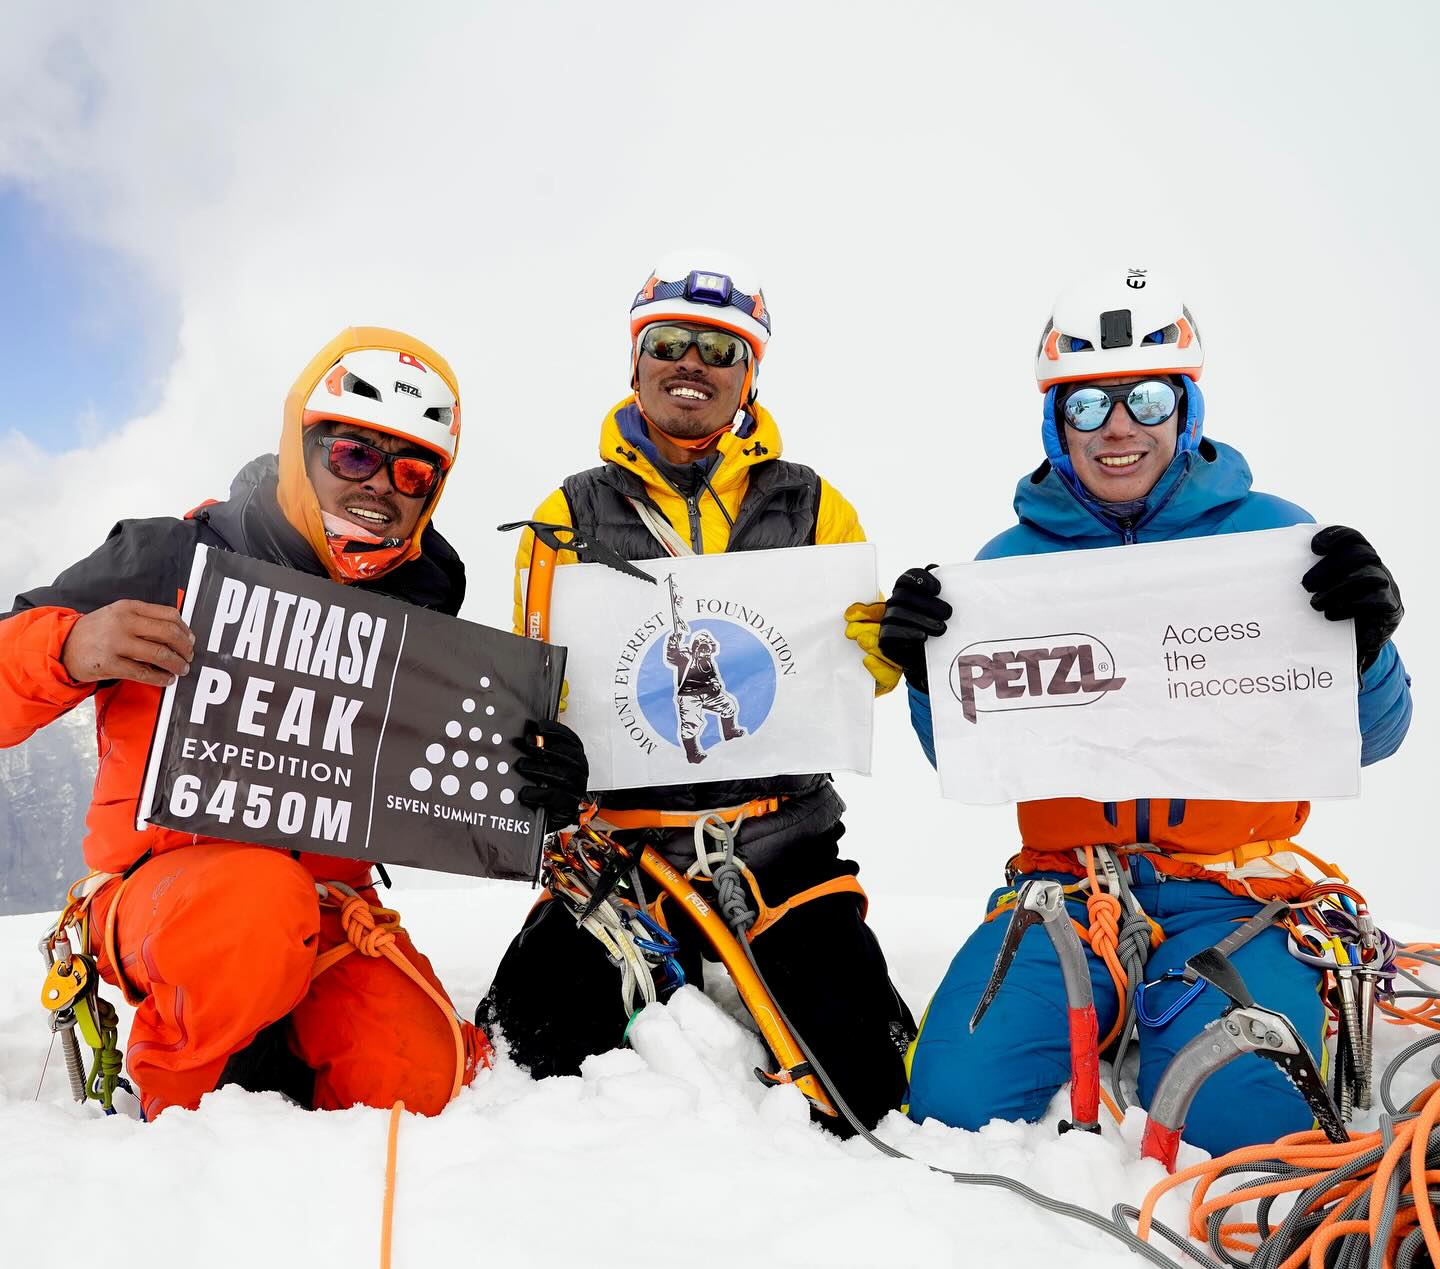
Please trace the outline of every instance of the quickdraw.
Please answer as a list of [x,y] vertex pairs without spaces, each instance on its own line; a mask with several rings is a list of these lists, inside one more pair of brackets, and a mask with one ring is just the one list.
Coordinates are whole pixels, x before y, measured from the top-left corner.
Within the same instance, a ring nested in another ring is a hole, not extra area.
[[[121,1089],[135,1096],[134,1089],[123,1074],[123,1053],[118,1044],[118,1013],[112,1004],[99,995],[100,977],[94,956],[73,950],[69,931],[75,927],[80,945],[87,946],[87,897],[76,896],[80,883],[71,890],[66,908],[38,945],[47,969],[39,1000],[48,1013],[52,1042],[60,1043],[73,1099],[80,1103],[95,1101],[106,1115],[115,1115],[114,1094]],[[87,1071],[80,1047],[81,1038],[93,1055]]]
[[[676,956],[678,941],[645,911],[643,880],[648,879],[694,922],[728,972],[779,1069],[755,1072],[764,1083],[794,1083],[818,1111],[831,1116],[837,1112],[736,935],[692,882],[649,845],[628,846],[594,826],[592,807],[574,832],[556,834],[547,850],[542,875],[550,895],[570,907],[578,924],[594,933],[622,973],[622,997],[632,1018],[645,1004],[664,999],[685,980]],[[738,900],[718,868],[713,875],[718,902],[728,915],[743,916],[748,899]],[[745,893],[737,865],[732,864],[740,896]],[[623,879],[629,893],[618,892]],[[606,887],[600,880],[614,878]]]

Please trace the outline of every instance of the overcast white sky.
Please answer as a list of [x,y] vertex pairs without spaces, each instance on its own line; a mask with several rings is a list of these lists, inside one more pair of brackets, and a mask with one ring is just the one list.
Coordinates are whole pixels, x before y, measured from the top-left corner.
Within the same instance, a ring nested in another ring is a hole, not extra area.
[[[0,188],[26,199],[79,248],[106,250],[148,279],[126,321],[164,347],[152,408],[94,442],[93,416],[19,427],[0,454],[0,593],[39,583],[94,546],[117,517],[177,513],[224,490],[242,461],[275,445],[285,389],[316,348],[350,322],[406,327],[442,350],[459,372],[466,409],[460,464],[436,521],[466,556],[471,582],[467,618],[507,622],[512,546],[492,526],[523,515],[568,472],[593,463],[599,418],[626,391],[627,304],[655,258],[676,244],[721,243],[757,261],[776,326],[761,384],[794,458],[817,466],[858,505],[889,578],[910,563],[962,559],[1009,522],[1013,482],[1041,458],[1031,359],[1050,301],[1065,280],[1111,262],[1146,266],[1181,279],[1207,342],[1208,433],[1244,450],[1262,487],[1370,534],[1402,584],[1409,613],[1398,640],[1417,683],[1417,720],[1405,752],[1366,774],[1363,799],[1317,806],[1306,843],[1342,859],[1374,897],[1410,919],[1434,918],[1432,784],[1438,748],[1422,678],[1437,635],[1430,495],[1437,287],[1434,58],[1440,26],[1433,4],[1067,3],[331,4],[9,6],[0,51]],[[875,780],[847,780],[853,849],[875,886],[954,885],[958,936],[1013,843],[1010,815],[941,804],[895,699],[883,703]]]

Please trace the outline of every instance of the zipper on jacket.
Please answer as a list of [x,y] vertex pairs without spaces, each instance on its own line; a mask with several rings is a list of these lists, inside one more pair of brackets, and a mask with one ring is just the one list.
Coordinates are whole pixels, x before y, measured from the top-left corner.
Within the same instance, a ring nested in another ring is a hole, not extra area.
[[1150,841],[1150,824],[1151,804],[1149,799],[1137,799],[1135,806],[1135,835],[1137,843],[1145,843]]
[[687,495],[685,499],[688,512],[692,550],[698,555],[703,553],[703,539],[697,498]]

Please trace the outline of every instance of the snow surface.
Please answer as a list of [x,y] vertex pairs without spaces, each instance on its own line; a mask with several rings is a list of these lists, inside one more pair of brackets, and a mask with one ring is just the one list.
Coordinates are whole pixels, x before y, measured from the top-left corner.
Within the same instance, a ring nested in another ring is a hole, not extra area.
[[[760,1042],[731,1016],[735,994],[724,981],[707,996],[690,987],[636,1021],[632,1047],[591,1059],[580,1077],[535,1081],[504,1056],[436,1120],[407,1115],[401,1126],[393,1245],[395,1269],[455,1263],[494,1265],[595,1265],[934,1266],[1004,1263],[1007,1269],[1070,1266],[1140,1263],[1103,1235],[994,1190],[964,1188],[919,1166],[881,1157],[862,1141],[840,1142],[812,1126],[797,1090],[763,1088],[748,1072],[765,1059]],[[206,1098],[197,1112],[169,1111],[151,1126],[70,1103],[60,1053],[53,1053],[37,1099],[49,1039],[38,995],[43,970],[35,946],[47,919],[34,915],[0,919],[0,1263],[19,1269],[53,1263],[58,1248],[103,1247],[107,1267],[358,1265],[377,1263],[388,1111],[308,1113],[274,1096],[228,1088]],[[1106,1212],[1118,1201],[1138,1203],[1163,1172],[1137,1155],[1143,1116],[1133,1109],[1122,1131],[1107,1123],[1102,1136],[1055,1133],[1068,1101],[1063,1092],[1042,1124],[993,1123],[977,1134],[910,1122],[896,1112],[880,1125],[880,1136],[915,1157],[954,1169],[1004,1172],[1050,1194]],[[430,954],[462,1012],[471,1012],[533,895],[522,884],[480,883],[460,890],[397,889],[393,897],[417,943]],[[959,941],[953,905],[944,899],[887,893],[872,895],[872,920],[907,998],[922,1007]],[[1381,1028],[1381,1058],[1415,1037],[1409,1029]],[[1183,1225],[1184,1202],[1172,1195],[1160,1209],[1160,1219]],[[1423,1067],[1396,1083],[1399,1096],[1423,1086]],[[1181,1165],[1204,1156],[1184,1146]]]

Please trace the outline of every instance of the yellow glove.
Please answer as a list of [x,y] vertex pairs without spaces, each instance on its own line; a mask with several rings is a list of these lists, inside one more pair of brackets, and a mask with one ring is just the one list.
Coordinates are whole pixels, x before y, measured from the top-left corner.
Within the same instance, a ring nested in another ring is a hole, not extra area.
[[896,687],[903,674],[901,667],[881,653],[879,647],[880,625],[886,605],[882,600],[872,603],[856,603],[849,606],[844,613],[846,624],[845,636],[856,642],[862,652],[865,667],[876,681],[875,696],[885,695]]
[[566,712],[568,707],[568,699],[569,687],[568,678],[562,680],[562,690],[560,696],[557,714],[562,714]]

